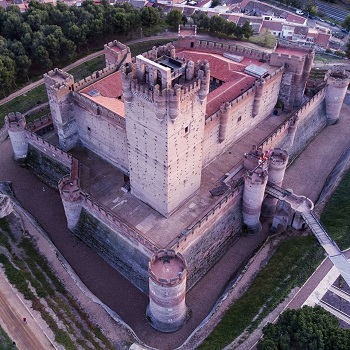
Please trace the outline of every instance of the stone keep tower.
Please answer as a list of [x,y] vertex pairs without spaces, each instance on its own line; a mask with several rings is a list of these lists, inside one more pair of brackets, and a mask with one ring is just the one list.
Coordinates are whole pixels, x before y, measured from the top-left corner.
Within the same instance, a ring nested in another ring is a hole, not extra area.
[[149,296],[150,302],[147,309],[147,315],[153,328],[163,332],[172,332],[177,330],[183,325],[186,320],[186,312],[187,310],[185,302],[186,288],[186,280],[187,272],[185,262],[183,258],[180,254],[176,254],[173,250],[162,250],[153,256],[149,264]]
[[325,78],[327,82],[326,88],[325,101],[326,108],[327,122],[330,125],[335,124],[338,120],[342,104],[344,100],[345,95],[350,82],[350,75],[345,71],[328,71]]
[[78,140],[78,132],[76,122],[74,116],[71,115],[70,110],[70,95],[71,91],[74,91],[74,80],[73,76],[57,68],[44,75],[44,81],[46,86],[51,112],[53,122],[59,138],[60,147],[66,151],[75,146]]
[[195,64],[191,61],[185,62],[174,58],[174,50],[169,50],[171,56],[164,55],[158,58],[153,50],[150,55],[153,60],[140,55],[136,57],[136,64],[125,64],[122,74],[123,91],[125,108],[130,180],[132,193],[166,217],[176,210],[181,204],[199,189],[201,176],[202,162],[202,143],[204,135],[206,100],[209,90],[210,74],[208,62],[199,62]]

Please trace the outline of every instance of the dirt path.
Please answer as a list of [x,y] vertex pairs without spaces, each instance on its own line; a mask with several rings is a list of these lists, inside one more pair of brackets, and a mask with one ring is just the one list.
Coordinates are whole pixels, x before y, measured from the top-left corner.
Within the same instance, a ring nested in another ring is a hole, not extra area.
[[[56,349],[50,341],[47,336],[44,329],[40,327],[37,321],[23,301],[19,296],[17,292],[10,284],[7,280],[2,269],[0,269],[0,315],[1,313],[0,323],[2,327],[10,337],[15,342],[18,349],[23,350],[43,350]],[[25,323],[22,318],[27,318]]]

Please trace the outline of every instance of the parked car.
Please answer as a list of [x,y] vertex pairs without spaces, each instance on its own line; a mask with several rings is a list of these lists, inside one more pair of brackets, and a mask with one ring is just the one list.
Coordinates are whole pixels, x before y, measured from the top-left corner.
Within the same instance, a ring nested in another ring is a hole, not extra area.
[[298,15],[302,15],[305,13],[301,10],[297,9],[296,12]]
[[349,33],[349,30],[345,29],[347,28],[342,28],[341,31],[347,34]]

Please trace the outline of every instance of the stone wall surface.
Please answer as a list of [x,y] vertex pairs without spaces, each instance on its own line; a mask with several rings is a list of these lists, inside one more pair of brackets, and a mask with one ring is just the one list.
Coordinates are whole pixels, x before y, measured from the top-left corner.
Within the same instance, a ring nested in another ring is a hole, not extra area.
[[110,163],[126,172],[128,171],[128,160],[127,153],[126,134],[125,129],[121,128],[118,124],[107,118],[93,114],[91,111],[83,110],[78,105],[73,109],[79,126],[79,137],[82,144],[86,147],[91,150]]
[[27,165],[33,170],[34,174],[51,187],[57,190],[58,188],[58,183],[61,178],[70,173],[70,168],[62,163],[62,162],[49,156],[43,152],[42,147],[38,148],[36,144],[29,144],[27,158]]
[[188,270],[187,277],[187,290],[193,287],[200,279],[220,258],[237,237],[241,229],[242,220],[241,207],[241,196],[242,186],[232,194],[222,200],[222,203],[217,205],[202,218],[200,222],[196,223],[196,226],[188,231],[181,242],[173,248],[182,254],[186,261]]
[[75,235],[81,239],[121,273],[138,288],[145,293],[148,293],[148,263],[152,253],[147,254],[146,252],[136,240],[132,242],[124,237],[120,232],[115,232],[96,218],[84,208],[83,209],[79,221],[74,231]]

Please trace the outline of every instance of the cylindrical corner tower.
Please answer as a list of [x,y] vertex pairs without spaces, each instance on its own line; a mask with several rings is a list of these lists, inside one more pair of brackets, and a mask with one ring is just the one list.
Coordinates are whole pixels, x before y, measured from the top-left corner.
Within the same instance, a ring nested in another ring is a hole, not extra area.
[[327,84],[325,98],[327,121],[327,125],[334,125],[338,120],[342,104],[348,87],[350,82],[350,75],[345,71],[329,71],[326,76]]
[[186,306],[185,301],[187,272],[184,258],[178,253],[176,253],[172,250],[163,250],[153,255],[149,263],[149,297],[150,301],[147,310],[147,315],[153,328],[163,332],[173,332],[179,329],[184,323],[186,319]]
[[[283,181],[284,176],[288,162],[288,152],[279,148],[276,148],[271,151],[269,155],[268,176],[268,180],[269,182],[278,186],[281,186]],[[265,217],[272,217],[275,211],[278,199],[271,196],[267,195],[263,203],[262,210],[262,215]]]
[[267,182],[267,174],[263,169],[259,167],[253,172],[248,171],[245,175],[244,178],[243,204],[242,205],[243,223],[247,226],[251,234],[260,233],[262,226],[259,219],[260,219],[261,208],[264,196],[266,186]]
[[25,128],[26,126],[26,120],[24,116],[20,113],[16,112],[17,113],[12,113],[8,114],[5,118],[5,123],[7,127],[13,150],[14,154],[15,161],[23,160],[27,157],[28,147],[28,141]]
[[78,180],[72,180],[69,175],[60,180],[58,185],[67,221],[67,225],[70,230],[74,229],[79,220],[80,215],[82,208],[82,198],[80,193],[80,189],[78,185]]

